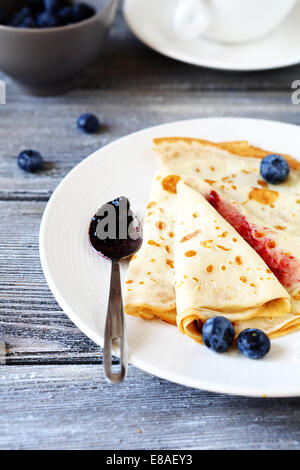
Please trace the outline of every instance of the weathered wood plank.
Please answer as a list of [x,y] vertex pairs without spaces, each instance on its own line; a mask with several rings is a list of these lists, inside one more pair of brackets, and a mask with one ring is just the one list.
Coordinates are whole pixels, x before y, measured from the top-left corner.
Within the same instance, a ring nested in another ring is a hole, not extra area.
[[[118,387],[110,387],[103,378],[101,349],[82,334],[59,308],[45,282],[39,260],[38,245],[39,224],[46,202],[63,176],[80,161],[95,150],[124,135],[149,126],[180,119],[216,116],[248,116],[300,123],[299,107],[291,103],[291,82],[300,78],[300,65],[280,70],[256,73],[228,73],[191,66],[164,57],[152,51],[137,40],[127,28],[119,8],[117,18],[99,62],[74,79],[69,92],[59,97],[34,98],[27,95],[11,80],[0,73],[7,83],[7,105],[0,107],[0,341],[6,342],[6,366],[0,366],[1,427],[0,449],[194,449],[300,449],[300,399],[249,399],[206,393],[160,380],[131,367],[126,381]],[[47,161],[46,171],[36,175],[26,175],[16,165],[16,155],[27,146],[42,151]],[[94,136],[83,135],[76,128],[76,118],[85,110],[97,113],[104,124],[102,132]]]
[[300,399],[296,398],[278,400],[272,399],[252,399],[233,397],[203,392],[163,381],[129,367],[128,379],[118,386],[113,387],[107,384],[99,367],[95,365],[85,366],[0,366],[0,393],[1,399],[0,418],[1,424],[0,449],[169,449],[300,449]]
[[1,225],[5,229],[0,231],[0,271],[1,275],[0,292],[0,340],[6,342],[7,356],[7,363],[12,364],[34,362],[54,363],[59,362],[102,362],[102,354],[101,349],[80,332],[60,309],[48,288],[42,272],[39,259],[38,239],[40,220],[46,203],[37,202],[3,201],[0,203]]
[[[100,147],[122,136],[148,126],[182,119],[221,116],[244,116],[279,120],[300,124],[299,106],[291,104],[290,94],[283,92],[274,92],[270,93],[256,92],[251,93],[217,92],[210,94],[202,92],[153,92],[141,93],[137,91],[98,91],[73,92],[61,98],[34,99],[25,103],[20,103],[15,99],[0,108],[0,198],[14,201],[27,199],[46,201],[63,176],[84,158]],[[16,158],[19,152],[27,147],[40,150],[48,163],[45,171],[32,175],[26,174],[17,167]],[[76,119],[85,109],[98,114],[104,125],[103,131],[96,135],[83,135],[76,127]],[[98,181],[101,183],[101,174]]]
[[[214,70],[190,65],[168,58],[151,50],[134,37],[124,21],[120,5],[116,20],[97,64],[89,68],[75,78],[70,86],[78,90],[104,89],[126,89],[143,91],[148,90],[177,90],[187,91],[204,90],[208,91],[219,90],[235,90],[240,91],[263,90],[267,92],[271,90],[289,90],[293,80],[300,78],[300,65],[276,70],[239,73]],[[29,99],[23,96],[23,92],[6,76],[9,93],[25,101]]]
[[[75,79],[67,94],[56,97],[39,98],[26,95],[8,77],[4,77],[7,83],[7,105],[0,107],[0,199],[5,200],[33,200],[46,201],[61,179],[70,169],[93,151],[122,136],[148,126],[180,119],[215,116],[250,116],[299,123],[299,108],[291,103],[291,82],[300,77],[300,66],[274,71],[255,73],[228,73],[190,66],[164,57],[152,51],[137,40],[127,28],[119,8],[118,16],[98,64],[89,68]],[[39,149],[47,160],[46,171],[38,175],[26,175],[16,167],[16,157],[21,150],[28,147]],[[84,136],[76,128],[76,118],[86,110],[97,113],[104,124],[102,132],[94,136]]]

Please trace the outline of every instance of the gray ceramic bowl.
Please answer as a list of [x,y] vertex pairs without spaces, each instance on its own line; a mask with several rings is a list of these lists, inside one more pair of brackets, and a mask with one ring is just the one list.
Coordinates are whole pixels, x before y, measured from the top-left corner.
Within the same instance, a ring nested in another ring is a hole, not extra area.
[[[46,29],[24,29],[5,26],[0,26],[0,70],[9,75],[23,85],[30,88],[35,92],[47,90],[71,79],[82,69],[96,59],[115,16],[118,0],[85,0],[98,11],[94,16],[82,22],[71,25]],[[1,7],[7,10],[15,9],[20,3],[22,6],[22,0],[1,0]],[[79,3],[75,0],[74,3]]]

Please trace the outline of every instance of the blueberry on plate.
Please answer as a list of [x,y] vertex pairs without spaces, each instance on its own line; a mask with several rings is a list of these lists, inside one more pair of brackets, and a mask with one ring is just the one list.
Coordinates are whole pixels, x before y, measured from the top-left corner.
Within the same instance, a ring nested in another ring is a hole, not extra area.
[[42,168],[44,161],[40,153],[34,150],[24,150],[19,154],[18,159],[18,164],[21,169],[27,172],[33,172],[31,173],[38,171]]
[[79,22],[85,20],[89,18],[95,14],[95,9],[89,5],[85,3],[78,3],[73,6],[73,14],[74,22]]
[[78,128],[87,133],[94,133],[98,131],[100,127],[100,124],[98,119],[95,115],[88,113],[82,115],[78,118],[77,123]]
[[234,328],[232,324],[229,320],[224,317],[217,316],[207,320],[203,325],[202,330],[202,335],[203,341],[206,346],[214,351],[219,353],[224,352],[230,347],[233,341],[234,337]]
[[260,168],[260,173],[264,180],[271,184],[279,184],[285,181],[289,174],[290,168],[288,163],[285,158],[280,155],[272,154],[267,156],[261,161]]
[[251,328],[242,331],[239,335],[237,339],[237,346],[240,352],[247,357],[253,359],[258,359],[264,357],[270,350],[271,345],[268,337],[262,330]]

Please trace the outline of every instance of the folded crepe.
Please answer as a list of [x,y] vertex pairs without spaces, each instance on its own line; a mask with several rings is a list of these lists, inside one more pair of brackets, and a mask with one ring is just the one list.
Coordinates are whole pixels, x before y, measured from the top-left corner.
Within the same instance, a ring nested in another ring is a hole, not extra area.
[[219,315],[226,317],[233,322],[237,332],[245,327],[245,321],[252,321],[255,326],[257,318],[260,324],[271,336],[295,319],[293,316],[287,317],[290,307],[289,295],[266,265],[262,259],[236,231],[206,200],[200,193],[190,188],[181,181],[177,186],[177,213],[175,227],[174,266],[177,313],[177,324],[180,331],[188,335],[197,341],[202,342],[201,328],[204,322],[209,318]]
[[[151,194],[144,223],[144,241],[141,249],[131,261],[127,275],[125,294],[125,312],[147,319],[159,318],[174,324],[178,321],[176,310],[179,285],[176,280],[177,299],[175,298],[174,277],[174,237],[178,198],[177,193],[177,182],[183,181],[204,196],[219,213],[223,222],[227,221],[240,235],[248,243],[247,247],[253,256],[252,246],[268,266],[264,268],[274,271],[266,273],[270,279],[265,280],[278,287],[272,298],[264,289],[254,296],[262,302],[260,307],[253,298],[255,286],[250,286],[250,275],[246,276],[244,290],[248,286],[250,297],[246,298],[244,309],[234,319],[236,333],[247,327],[261,328],[271,337],[289,333],[299,328],[300,312],[300,243],[298,235],[300,230],[300,163],[289,156],[284,155],[289,162],[292,170],[286,183],[275,186],[269,185],[261,179],[259,172],[260,159],[271,153],[251,146],[246,142],[227,142],[217,144],[197,139],[181,138],[162,138],[154,140],[155,148],[164,167],[154,178]],[[182,323],[182,331],[194,336],[197,341],[201,341],[201,315],[189,326],[189,320]],[[292,309],[290,313],[287,307],[289,300],[286,290],[290,293]],[[222,313],[223,315],[236,314],[235,310]],[[280,280],[282,287],[274,278],[273,274]],[[187,308],[198,308],[196,304]],[[268,295],[264,300],[263,291]],[[243,280],[237,285],[241,288]],[[197,292],[202,295],[201,288]],[[190,296],[186,293],[185,300]],[[178,249],[176,244],[176,258]],[[186,310],[183,306],[180,311]],[[211,287],[213,293],[213,281]]]
[[[127,274],[125,293],[125,309],[126,313],[146,319],[160,318],[172,324],[176,324],[176,302],[174,284],[174,239],[175,223],[178,205],[177,184],[180,180],[179,175],[170,174],[165,171],[161,171],[155,176],[148,205],[143,227],[144,238],[142,248],[131,260]],[[256,324],[271,336],[285,334],[299,327],[299,317],[282,313],[288,310],[287,304],[288,296],[285,291],[284,303],[274,295],[274,299],[269,295],[268,304],[263,311],[268,313],[268,317],[256,317]],[[235,317],[235,328],[237,332],[251,325],[251,315],[259,314],[258,309],[252,311],[250,306],[247,313]],[[246,244],[250,252],[257,257],[256,253]],[[202,340],[198,333],[195,337],[196,341]],[[193,210],[193,220],[197,219]]]
[[271,153],[251,146],[246,142],[240,142],[214,143],[198,139],[173,137],[154,139],[154,148],[158,155],[163,166],[171,172],[175,172],[182,178],[203,194],[215,208],[239,233],[257,252],[291,295],[292,313],[300,315],[300,163],[288,155],[284,155],[291,167],[290,174],[286,182],[275,186],[267,183],[261,178],[259,169],[262,158]]
[[176,325],[176,309],[175,292],[173,282],[174,250],[174,226],[176,210],[176,186],[181,177],[162,171],[156,174],[153,181],[149,202],[147,206],[147,212],[143,224],[143,245],[137,254],[133,256],[130,262],[126,277],[124,307],[126,313],[149,320],[157,317]]
[[278,317],[256,317],[248,320],[236,321],[235,324],[235,332],[236,336],[245,329],[251,328],[255,328],[263,330],[270,338],[274,338],[282,336],[291,333],[300,328],[300,320],[298,315],[288,314]]
[[154,150],[158,155],[163,167],[179,175],[192,176],[205,180],[213,189],[220,188],[228,198],[240,202],[249,211],[280,230],[299,236],[300,230],[300,162],[287,155],[283,155],[289,163],[291,170],[288,179],[280,185],[272,185],[263,180],[260,174],[260,167],[261,159],[271,153],[279,153],[266,151],[251,146],[246,142],[215,143],[193,138],[169,137],[154,139]]

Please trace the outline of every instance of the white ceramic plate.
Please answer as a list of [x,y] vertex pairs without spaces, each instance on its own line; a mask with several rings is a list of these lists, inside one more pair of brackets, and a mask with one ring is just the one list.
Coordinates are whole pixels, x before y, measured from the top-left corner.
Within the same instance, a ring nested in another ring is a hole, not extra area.
[[296,64],[300,62],[300,30],[299,26],[300,10],[299,2],[287,18],[269,35],[262,39],[252,43],[241,45],[225,45],[202,38],[192,41],[184,41],[176,37],[172,30],[172,21],[176,0],[125,0],[124,7],[124,12],[127,23],[135,35],[148,46],[165,55],[181,61],[197,65],[218,69],[243,71],[272,69]]
[[[102,204],[120,195],[126,195],[130,200],[134,210],[141,215],[146,204],[153,175],[158,166],[156,159],[152,152],[152,138],[159,136],[183,136],[198,137],[214,141],[239,140],[248,140],[254,145],[276,151],[289,153],[296,157],[300,155],[300,131],[298,126],[269,121],[235,118],[212,118],[177,122],[146,129],[118,140],[96,152],[73,169],[60,184],[49,201],[42,220],[40,235],[40,255],[45,276],[56,300],[69,317],[82,331],[99,345],[103,345],[104,328],[109,286],[110,262],[102,259],[93,251],[88,240],[88,230],[91,217]],[[291,396],[300,395],[300,331],[272,341],[272,349],[268,356],[261,360],[249,360],[234,349],[228,353],[217,354],[179,333],[178,329],[161,321],[147,321],[127,316],[129,361],[137,367],[160,377],[189,386],[224,393],[258,396]]]

